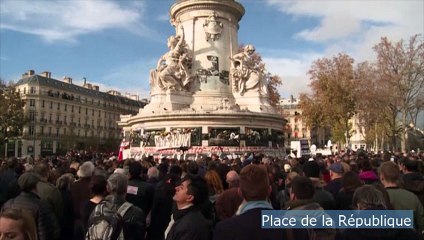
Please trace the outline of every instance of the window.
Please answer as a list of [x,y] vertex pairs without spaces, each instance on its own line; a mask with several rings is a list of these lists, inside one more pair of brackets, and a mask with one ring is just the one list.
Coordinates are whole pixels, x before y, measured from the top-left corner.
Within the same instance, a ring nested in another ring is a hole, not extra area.
[[74,111],[74,107],[75,106],[71,105],[71,110],[72,114]]
[[33,94],[35,93],[35,87],[31,87],[30,89],[30,93]]
[[78,118],[78,124],[81,124],[80,118]]
[[71,116],[71,123],[74,123],[74,118],[75,117]]
[[24,88],[23,93],[26,94],[26,88]]
[[81,107],[79,107],[78,113],[81,113]]
[[88,115],[88,108],[86,108],[85,114]]
[[45,119],[45,113],[43,111],[40,116],[40,119],[43,120]]
[[50,126],[48,129],[48,135],[51,136],[52,132],[52,128]]
[[34,126],[30,126],[29,129],[29,134],[30,136],[34,136]]
[[57,103],[57,110],[60,110],[60,103]]
[[29,114],[29,118],[31,122],[34,122],[35,120],[35,112],[33,111],[32,110]]
[[64,122],[66,125],[67,121],[67,116],[65,114],[64,118]]
[[67,111],[67,104],[64,105],[64,110]]
[[42,108],[46,107],[45,106],[45,100],[42,100]]
[[57,123],[60,119],[60,116],[58,115],[57,114],[56,121]]
[[65,136],[67,132],[67,128],[65,128],[64,128],[63,133]]
[[95,110],[93,108],[92,112],[92,116],[94,116],[94,114]]
[[30,99],[30,105],[31,107],[35,107],[35,99]]
[[41,126],[40,129],[40,134],[43,135],[44,135],[44,126]]
[[101,111],[99,109],[98,116],[99,118],[101,114]]
[[50,109],[54,108],[53,107],[53,102],[51,100],[50,105]]
[[56,131],[56,136],[59,137],[60,129],[61,128],[57,128]]
[[49,114],[49,120],[51,123],[52,119],[52,114]]
[[80,129],[78,129],[78,133],[77,136],[80,136]]
[[94,128],[94,120],[93,121],[92,119],[91,124]]

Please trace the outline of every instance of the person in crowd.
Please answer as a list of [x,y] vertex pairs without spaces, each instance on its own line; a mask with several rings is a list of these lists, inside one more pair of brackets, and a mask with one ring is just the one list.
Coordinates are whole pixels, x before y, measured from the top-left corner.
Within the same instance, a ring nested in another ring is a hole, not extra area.
[[21,192],[17,197],[9,200],[3,206],[2,211],[7,211],[7,209],[22,209],[27,210],[35,221],[37,225],[37,236],[38,240],[54,240],[59,239],[60,235],[60,227],[55,216],[53,211],[50,206],[41,200],[37,193],[37,185],[40,180],[40,176],[33,172],[26,172],[19,177],[18,182]]
[[423,174],[419,171],[419,164],[423,163],[419,161],[414,159],[404,158],[400,163],[400,168],[403,174],[402,178],[403,182],[403,187],[407,190],[413,192],[419,199],[422,205],[424,206],[424,178]]
[[10,157],[12,158],[7,159],[4,166],[3,165],[0,174],[0,206],[4,204],[6,201],[19,195],[20,191],[18,184],[18,179],[19,175],[16,173],[15,169],[18,165],[18,160],[14,157]]
[[290,199],[289,187],[292,180],[297,176],[299,176],[300,175],[296,172],[292,172],[288,173],[286,178],[285,181],[285,188],[281,191],[280,192],[280,209],[285,209],[288,207],[287,204]]
[[80,212],[81,219],[83,228],[85,233],[87,230],[89,217],[96,206],[102,201],[103,201],[108,194],[107,189],[107,179],[105,176],[101,175],[96,175],[92,177],[90,185],[91,193],[91,198],[82,202]]
[[146,215],[150,212],[152,206],[154,190],[152,186],[142,179],[141,176],[143,169],[140,163],[136,161],[132,161],[129,165],[129,177],[127,193],[126,197],[127,201],[141,208]]
[[[287,205],[288,205],[287,210],[324,210],[313,198],[314,196],[315,188],[311,179],[303,176],[296,176],[291,182],[289,188],[290,196],[290,200]],[[307,231],[309,239],[324,239],[328,240],[335,239],[335,229],[329,228],[322,229],[318,229],[308,228]]]
[[154,166],[153,166],[149,168],[147,174],[147,180],[146,182],[151,185],[153,189],[155,189],[157,184],[159,181],[159,170]]
[[376,173],[372,168],[370,161],[367,159],[362,159],[360,163],[360,169],[359,178],[366,184],[372,184],[378,181],[379,179]]
[[93,175],[95,168],[94,164],[90,161],[82,163],[77,172],[78,180],[74,182],[71,186],[71,194],[74,207],[75,219],[75,224],[74,222],[75,230],[74,235],[77,240],[84,238],[84,231],[82,221],[82,216],[80,215],[80,211],[82,202],[89,200],[91,195],[91,179]]
[[306,162],[303,166],[303,171],[306,177],[310,178],[314,185],[315,190],[314,193],[313,200],[320,204],[325,210],[331,210],[335,209],[336,205],[335,201],[332,194],[327,191],[323,189],[323,184],[320,175],[320,168],[316,160],[312,159],[312,161],[310,161]]
[[400,176],[400,171],[398,167],[394,162],[389,161],[381,164],[379,172],[380,180],[386,189],[389,195],[391,205],[393,206],[394,210],[414,210],[414,222],[416,227],[420,232],[424,231],[424,211],[423,206],[416,195],[406,190],[399,187],[398,183]]
[[200,205],[207,201],[208,201],[208,190],[206,182],[199,176],[194,176],[189,174],[183,179],[181,184],[177,186],[173,199],[176,204],[176,208],[173,212],[169,225],[165,232],[166,240],[206,240],[211,239],[212,227],[211,222],[206,219],[201,212]]
[[313,198],[315,192],[315,188],[313,184],[312,180],[307,177],[301,176],[297,176],[292,179],[289,185],[290,201],[286,204],[288,205],[287,210],[324,210]]
[[215,170],[207,170],[205,174],[204,178],[206,182],[208,191],[208,200],[202,203],[201,205],[201,209],[204,216],[209,220],[211,220],[213,225],[215,225],[219,220],[216,212],[215,205],[216,199],[221,195],[224,190],[220,176],[218,174]]
[[361,186],[363,185],[363,183],[359,177],[355,172],[351,171],[343,175],[342,180],[342,186],[341,190],[337,193],[336,197],[337,209],[342,210],[350,210],[354,209],[352,202],[353,195],[356,189]]
[[179,166],[175,165],[170,168],[169,174],[164,177],[157,185],[155,190],[153,202],[151,212],[151,221],[149,229],[148,227],[147,239],[152,240],[164,240],[164,233],[169,223],[172,212],[173,202],[173,197],[175,193],[175,187],[179,185],[182,172],[182,170]]
[[[218,240],[226,239],[239,240],[246,240],[250,239],[257,240],[261,239],[265,240],[278,239],[287,239],[287,235],[288,233],[286,229],[265,229],[261,227],[261,210],[271,210],[272,206],[268,201],[268,197],[271,190],[267,171],[264,166],[254,164],[250,164],[242,169],[240,176],[240,191],[243,197],[243,202],[240,206],[236,215],[236,216],[221,221],[216,225],[213,236],[213,239]],[[304,231],[298,231],[294,230],[290,231],[294,239],[307,239],[307,237],[304,233]]]
[[61,235],[60,240],[73,240],[73,235],[75,215],[73,207],[72,198],[70,191],[70,187],[75,180],[74,175],[70,173],[66,173],[59,177],[56,183],[56,187],[57,187],[61,194],[63,205],[63,216],[60,222],[61,230]]
[[[390,228],[388,229],[356,229],[350,228],[344,230],[337,239],[344,240],[355,240],[359,239],[364,240],[368,240],[381,239],[390,240],[407,239],[416,240],[420,239],[418,233],[413,229]],[[352,201],[353,207],[354,209],[363,210],[385,210],[387,209],[385,200],[382,193],[375,186],[371,185],[363,185],[355,190]]]
[[[142,209],[132,204],[122,217],[123,225],[122,229],[123,231],[124,240],[142,240],[145,238],[146,228],[146,218],[145,214]],[[107,183],[107,189],[109,194],[102,203],[106,205],[108,209],[110,209],[116,212],[126,201],[126,196],[128,184],[128,180],[126,175],[118,173],[114,173],[108,178]]]
[[335,199],[337,194],[339,192],[342,187],[342,185],[341,180],[344,173],[344,169],[342,164],[338,162],[335,162],[329,166],[331,181],[323,188],[332,194]]
[[215,205],[216,213],[219,220],[223,220],[232,217],[236,212],[241,203],[242,203],[243,199],[239,193],[239,175],[236,171],[232,170],[232,171],[228,172],[226,176],[226,181],[228,184],[229,188],[223,192],[220,196],[217,197]]
[[11,239],[16,240],[37,240],[37,233],[36,224],[34,219],[29,212],[23,209],[19,209],[9,208],[11,209],[6,209],[0,213],[0,239],[5,240]]
[[55,185],[51,184],[48,180],[50,171],[49,165],[43,163],[39,163],[34,167],[34,171],[39,174],[40,180],[37,185],[37,193],[40,198],[48,204],[49,204],[51,208],[54,212],[58,222],[60,223],[63,222],[63,213],[64,209],[62,196],[60,192]]
[[211,203],[215,203],[216,199],[223,191],[223,187],[222,182],[219,175],[218,174],[215,170],[209,170],[207,171],[206,172],[204,178],[207,184],[209,195],[209,200]]

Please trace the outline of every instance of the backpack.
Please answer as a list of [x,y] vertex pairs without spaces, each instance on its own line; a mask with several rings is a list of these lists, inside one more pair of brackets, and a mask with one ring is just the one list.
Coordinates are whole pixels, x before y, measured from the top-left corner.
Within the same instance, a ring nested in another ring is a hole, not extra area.
[[116,212],[115,212],[107,206],[104,201],[96,206],[89,218],[88,224],[88,228],[85,239],[88,240],[124,240],[123,231],[123,217],[127,211],[133,204],[126,202],[123,203]]

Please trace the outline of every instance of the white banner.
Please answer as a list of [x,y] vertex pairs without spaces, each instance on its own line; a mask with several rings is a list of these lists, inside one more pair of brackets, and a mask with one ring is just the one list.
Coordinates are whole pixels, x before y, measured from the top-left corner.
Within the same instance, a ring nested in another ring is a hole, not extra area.
[[155,147],[158,148],[171,148],[186,147],[190,146],[191,138],[191,133],[170,133],[165,136],[156,136],[154,137],[155,143]]

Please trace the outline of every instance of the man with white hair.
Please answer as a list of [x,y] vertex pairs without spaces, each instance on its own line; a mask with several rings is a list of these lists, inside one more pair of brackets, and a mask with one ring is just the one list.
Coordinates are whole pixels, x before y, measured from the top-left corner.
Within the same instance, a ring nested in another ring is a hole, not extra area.
[[70,190],[73,204],[74,208],[75,218],[75,239],[79,239],[83,238],[84,232],[82,222],[82,217],[80,213],[81,206],[84,201],[89,201],[91,193],[91,189],[90,187],[91,181],[95,168],[94,164],[90,160],[80,165],[77,174],[79,179],[71,185],[71,189]]
[[159,181],[159,170],[155,167],[153,166],[149,168],[147,174],[147,180],[146,182],[150,184],[154,189]]
[[215,207],[217,215],[218,215],[218,219],[222,220],[234,216],[243,199],[239,193],[239,175],[236,171],[232,170],[227,173],[226,177],[226,181],[228,184],[228,189],[223,192],[223,193],[219,195],[215,203]]

